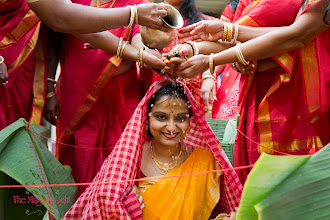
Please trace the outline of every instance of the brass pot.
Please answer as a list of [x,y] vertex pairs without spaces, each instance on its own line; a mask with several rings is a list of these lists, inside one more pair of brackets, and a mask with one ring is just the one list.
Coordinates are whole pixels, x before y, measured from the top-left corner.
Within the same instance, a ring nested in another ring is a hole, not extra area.
[[167,12],[167,16],[161,18],[162,20],[165,24],[166,25],[171,28],[171,30],[167,32],[161,31],[156,29],[152,29],[144,26],[140,26],[140,32],[142,39],[143,44],[148,47],[154,49],[161,49],[167,46],[174,40],[175,36],[175,29],[180,28],[183,26],[183,19],[180,13],[177,9],[172,6],[168,4],[164,4]]

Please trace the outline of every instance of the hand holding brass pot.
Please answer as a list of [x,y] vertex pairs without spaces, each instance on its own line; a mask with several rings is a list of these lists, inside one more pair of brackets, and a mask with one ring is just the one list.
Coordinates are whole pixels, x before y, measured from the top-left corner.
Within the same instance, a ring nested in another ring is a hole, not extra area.
[[148,47],[154,49],[160,49],[165,47],[169,45],[173,40],[175,36],[174,31],[175,29],[180,28],[183,26],[183,19],[179,11],[172,6],[168,4],[164,4],[167,12],[167,16],[165,17],[161,17],[161,19],[167,27],[168,26],[171,30],[167,32],[166,32],[155,29],[152,29],[145,26],[140,26],[140,32],[142,39],[143,44]]

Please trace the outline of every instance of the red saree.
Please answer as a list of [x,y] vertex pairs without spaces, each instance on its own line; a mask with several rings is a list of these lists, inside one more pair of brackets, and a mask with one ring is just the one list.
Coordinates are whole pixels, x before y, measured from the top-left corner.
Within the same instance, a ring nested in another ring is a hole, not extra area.
[[[61,59],[61,74],[58,86],[58,94],[60,105],[60,114],[57,129],[57,138],[58,142],[79,146],[74,148],[60,144],[57,145],[57,156],[61,163],[72,166],[72,174],[76,182],[91,182],[94,177],[99,170],[105,158],[109,155],[135,109],[142,97],[142,93],[139,79],[137,73],[136,65],[134,63],[127,72],[119,76],[113,77],[114,73],[120,64],[121,60],[115,56],[99,49],[89,50],[84,50],[84,42],[71,35],[65,35],[63,41],[63,47]],[[119,37],[129,40],[138,32],[140,26],[134,25],[132,29],[128,31],[124,27],[117,29],[109,31]],[[122,7],[129,5],[138,4],[142,2],[137,0],[130,0],[126,1],[116,1],[112,7]],[[81,4],[90,5],[90,0],[80,0],[74,2]],[[86,187],[80,187],[78,190],[78,196],[83,192]],[[109,7],[113,2],[109,2],[100,6]]]
[[[129,182],[126,180],[133,180],[140,173],[140,169],[143,145],[146,141],[150,140],[145,133],[145,129],[147,118],[147,105],[150,98],[162,87],[169,83],[169,81],[164,80],[156,83],[151,87],[143,99],[142,99],[110,156],[106,159],[100,171],[94,179],[94,183],[103,183],[113,181],[123,181],[104,184],[91,184],[65,215],[63,219],[67,220],[84,219],[130,219],[139,220],[143,217],[139,201],[132,189],[134,182]],[[207,151],[211,152],[222,169],[227,169],[231,167],[230,163],[224,151],[199,108],[190,91],[185,85],[183,85],[190,104],[193,115],[190,120],[190,131],[182,141],[182,144],[187,147],[194,147],[198,146]],[[229,169],[223,172],[223,177],[220,182],[220,203],[221,211],[228,213],[235,210],[239,203],[242,190],[242,186],[234,170]],[[189,174],[188,170],[185,174]],[[190,177],[182,177],[190,179]],[[177,182],[176,178],[173,182]],[[178,210],[182,207],[177,207]],[[178,192],[179,194],[184,192]]]
[[[241,76],[240,107],[241,118],[239,128],[249,139],[238,133],[235,146],[235,167],[255,163],[261,152],[277,154],[260,146],[254,142],[271,149],[291,154],[306,154],[311,153],[322,147],[321,140],[325,144],[329,142],[329,125],[327,100],[329,91],[325,83],[329,81],[329,55],[326,49],[328,44],[328,31],[326,31],[304,47],[300,49],[273,58],[280,66],[264,72],[260,72],[250,76]],[[243,17],[238,21],[257,26],[286,26],[293,23],[301,6],[301,0],[295,1],[283,1],[273,4],[269,1],[255,2],[243,11]],[[242,182],[245,182],[249,170],[239,170],[238,174]],[[263,10],[271,13],[258,13],[260,4]]]
[[[8,84],[0,88],[0,130],[19,119],[24,118],[32,123],[40,124],[42,119],[42,112],[44,103],[45,83],[45,74],[46,70],[43,61],[43,53],[41,41],[38,41],[40,26],[40,22],[38,18],[29,8],[24,0],[15,0],[13,1],[0,1],[0,54],[4,57],[9,75]],[[37,58],[40,62],[36,62]]]

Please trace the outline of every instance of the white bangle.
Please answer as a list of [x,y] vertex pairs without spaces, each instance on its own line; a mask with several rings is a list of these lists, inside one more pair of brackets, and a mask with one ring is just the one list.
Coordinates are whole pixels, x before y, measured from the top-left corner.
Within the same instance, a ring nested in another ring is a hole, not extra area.
[[130,18],[129,23],[127,26],[123,26],[126,28],[130,28],[133,24],[134,22],[135,12],[134,7],[130,5],[126,5],[130,8]]
[[238,23],[234,23],[235,29],[234,37],[233,38],[231,42],[231,44],[235,44],[237,40],[239,30],[239,26]]
[[1,65],[4,61],[4,58],[0,55],[0,63]]

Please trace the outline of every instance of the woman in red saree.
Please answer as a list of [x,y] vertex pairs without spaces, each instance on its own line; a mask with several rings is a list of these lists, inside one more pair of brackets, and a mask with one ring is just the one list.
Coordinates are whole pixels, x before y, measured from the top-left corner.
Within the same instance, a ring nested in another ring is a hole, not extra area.
[[[205,213],[201,210],[209,210],[199,218],[206,219],[215,204],[213,197],[219,189],[218,187],[211,189],[217,183],[219,172],[209,173],[205,175],[185,176],[159,180],[143,193],[145,205],[143,216],[139,200],[133,190],[134,181],[128,181],[140,177],[141,169],[147,176],[149,168],[151,172],[152,166],[143,167],[145,160],[141,164],[141,159],[148,158],[150,142],[166,145],[179,141],[168,134],[158,134],[157,129],[151,124],[154,117],[160,119],[161,123],[166,120],[165,114],[170,115],[172,110],[166,113],[166,105],[170,105],[174,112],[181,108],[173,103],[181,103],[182,95],[178,92],[174,94],[178,95],[175,101],[167,103],[167,99],[172,101],[171,96],[166,96],[164,102],[161,98],[152,105],[151,99],[157,99],[157,91],[164,87],[168,89],[177,84],[164,80],[155,83],[149,90],[137,108],[110,156],[105,161],[99,173],[93,181],[97,183],[101,182],[106,184],[91,184],[66,214],[63,219],[139,219],[143,218],[150,219],[150,215],[157,218],[166,219],[194,219],[200,214]],[[239,203],[242,187],[234,171],[230,169],[231,165],[215,135],[212,131],[187,86],[182,84],[189,103],[184,115],[180,115],[180,122],[180,126],[187,121],[182,122],[182,117],[186,117],[190,128],[190,132],[179,132],[179,130],[172,130],[179,133],[185,138],[180,139],[180,145],[186,148],[179,158],[188,158],[166,174],[170,176],[174,174],[181,175],[204,171],[210,171],[219,166],[223,169],[228,169],[221,174],[220,185],[220,211],[227,213],[234,211]],[[211,156],[217,164],[215,168],[209,160],[196,161],[206,156]],[[149,113],[150,109],[164,104],[164,107]],[[187,157],[186,152],[190,152],[191,148],[195,150]],[[202,190],[194,190],[201,186],[207,187]],[[146,135],[150,130],[153,138]],[[185,99],[183,106],[188,104]],[[151,150],[155,151],[155,144]],[[158,192],[161,199],[157,199]],[[189,105],[192,113],[189,113]],[[196,163],[193,167],[194,159]],[[194,193],[196,197],[191,197]],[[104,182],[115,181],[111,183]]]
[[6,85],[0,87],[0,130],[4,128],[15,121],[20,118],[24,118],[32,123],[40,124],[42,119],[42,112],[44,103],[45,83],[45,68],[41,41],[38,41],[39,33],[41,24],[39,19],[29,8],[27,4],[24,0],[0,0],[0,55],[4,58],[4,62],[0,65],[6,65],[9,77]]
[[[59,79],[57,95],[60,103],[60,110],[59,119],[57,125],[57,156],[62,163],[71,166],[73,176],[76,182],[91,182],[94,177],[99,170],[104,160],[110,153],[121,134],[134,110],[142,97],[142,90],[135,62],[127,60],[122,60],[111,54],[99,49],[88,50],[84,49],[84,42],[71,35],[65,35],[63,39],[63,48],[61,58],[61,74]],[[123,37],[125,41],[135,42],[139,28],[138,24],[129,29],[120,28],[109,31],[117,37]],[[137,0],[129,0],[127,1],[112,1],[99,5],[99,7],[122,7],[128,5],[138,4],[143,1]],[[79,0],[74,3],[89,5],[91,0]],[[83,192],[85,187],[80,187],[78,191],[78,196]],[[75,145],[76,147],[65,146],[65,144]],[[91,3],[96,5],[96,0]]]
[[[265,30],[264,35],[248,41],[241,45],[241,50],[247,60],[263,59],[273,56],[269,61],[270,69],[241,77],[240,100],[240,111],[241,115],[239,128],[248,138],[239,133],[237,137],[235,148],[235,165],[240,166],[254,163],[262,152],[277,154],[280,152],[292,154],[305,154],[312,153],[329,142],[329,71],[329,30],[323,19],[325,10],[329,4],[327,0],[309,1],[301,7],[301,1],[281,1],[281,11],[282,15],[278,20],[268,21],[266,17],[257,24],[256,19],[263,14],[257,14],[259,6],[263,6],[263,10],[268,6],[270,11],[275,13],[273,1],[257,1],[246,7],[242,14],[247,13],[244,20],[252,26],[260,25],[267,21],[271,24],[286,20],[293,24],[287,27],[271,28],[253,28],[241,26],[241,29],[253,31],[256,36]],[[208,67],[202,64],[210,56],[201,57],[193,57],[181,65],[177,73],[186,77]],[[234,47],[214,55],[214,65],[238,61]],[[240,179],[244,182],[249,170],[239,171]],[[221,32],[212,32],[202,36],[214,38],[218,35],[222,36]],[[247,40],[247,32],[240,32],[242,41]],[[287,9],[287,13],[282,13]]]

